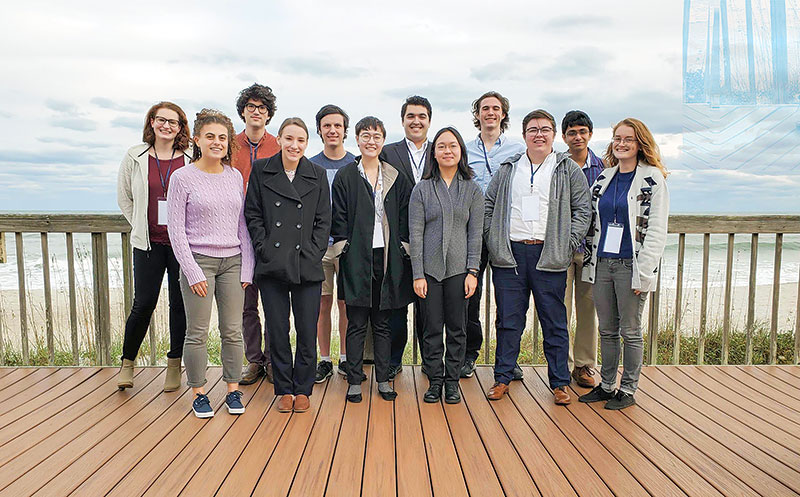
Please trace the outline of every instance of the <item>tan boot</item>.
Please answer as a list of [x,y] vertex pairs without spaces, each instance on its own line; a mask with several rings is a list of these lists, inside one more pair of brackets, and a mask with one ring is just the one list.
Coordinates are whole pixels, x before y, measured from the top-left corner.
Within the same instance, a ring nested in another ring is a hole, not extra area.
[[119,374],[118,375],[118,381],[117,385],[119,390],[123,390],[127,388],[132,388],[133,386],[134,366],[135,362],[127,359],[123,359]]
[[178,390],[181,385],[181,358],[167,358],[167,367],[164,387],[163,392],[170,392]]

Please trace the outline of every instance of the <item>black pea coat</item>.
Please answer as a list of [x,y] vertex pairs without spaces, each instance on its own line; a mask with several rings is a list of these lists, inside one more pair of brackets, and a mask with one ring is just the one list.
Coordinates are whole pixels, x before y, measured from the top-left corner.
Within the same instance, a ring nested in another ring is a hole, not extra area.
[[[339,254],[338,298],[345,300],[348,305],[372,308],[372,247],[375,211],[371,187],[358,170],[359,159],[340,169],[334,179],[332,189],[333,214],[331,232],[334,242],[335,253]],[[380,310],[398,309],[407,305],[412,301],[413,292],[408,244],[409,239],[408,218],[408,204],[412,187],[410,182],[390,164],[382,161],[384,215],[382,220],[385,245],[384,250],[384,277],[381,289]]]
[[294,180],[290,182],[284,171],[281,152],[272,157],[253,162],[245,203],[245,216],[256,256],[255,278],[272,278],[289,284],[302,284],[324,281],[324,276],[321,260],[327,249],[331,222],[330,191],[325,170],[302,157],[297,168]]

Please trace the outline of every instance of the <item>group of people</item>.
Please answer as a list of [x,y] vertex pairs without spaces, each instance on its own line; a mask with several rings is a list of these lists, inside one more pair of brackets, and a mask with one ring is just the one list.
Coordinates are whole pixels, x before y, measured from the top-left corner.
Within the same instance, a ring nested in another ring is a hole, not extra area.
[[[223,381],[227,384],[226,409],[234,415],[245,411],[239,384],[252,384],[264,376],[273,383],[279,412],[308,411],[314,382],[323,382],[335,372],[331,352],[331,313],[335,292],[339,313],[340,353],[337,369],[348,380],[347,402],[362,402],[364,343],[371,332],[378,395],[389,402],[398,396],[391,381],[402,372],[410,304],[419,338],[424,372],[430,382],[423,401],[460,403],[459,379],[473,376],[483,337],[480,313],[482,278],[491,264],[496,303],[497,344],[490,400],[502,399],[510,382],[524,377],[517,361],[531,295],[541,324],[549,381],[556,405],[570,404],[570,380],[592,390],[578,399],[583,402],[606,401],[606,409],[632,406],[642,361],[641,317],[647,293],[654,289],[666,237],[669,202],[665,169],[652,134],[641,121],[629,117],[613,126],[613,138],[601,159],[589,149],[594,124],[583,111],[569,111],[561,122],[561,134],[569,152],[557,153],[552,146],[559,130],[553,115],[539,108],[522,118],[522,143],[508,137],[510,101],[495,91],[486,92],[472,103],[472,116],[479,135],[467,143],[454,127],[444,127],[428,139],[433,107],[424,96],[408,97],[399,112],[405,138],[387,145],[385,123],[367,115],[354,125],[358,156],[343,148],[351,122],[343,108],[327,104],[316,114],[316,131],[325,146],[317,156],[305,158],[310,133],[302,118],[285,118],[274,137],[265,130],[276,111],[276,99],[270,87],[254,84],[240,92],[236,109],[246,128],[237,135],[228,116],[207,108],[197,113],[191,132],[184,111],[172,102],[158,102],[145,117],[143,143],[128,150],[119,169],[118,204],[131,225],[134,267],[134,302],[126,323],[119,388],[133,388],[135,360],[154,311],[165,271],[168,275],[170,336],[164,391],[175,391],[181,386],[181,360],[194,395],[193,412],[201,419],[215,415],[206,393],[207,344],[213,299],[217,300]],[[568,330],[574,293],[577,326],[573,345]],[[599,330],[602,358],[599,385],[594,381]],[[290,341],[290,310],[296,334],[295,354]],[[624,360],[620,386],[616,376],[622,352]],[[264,329],[258,311],[259,293],[264,312]]]

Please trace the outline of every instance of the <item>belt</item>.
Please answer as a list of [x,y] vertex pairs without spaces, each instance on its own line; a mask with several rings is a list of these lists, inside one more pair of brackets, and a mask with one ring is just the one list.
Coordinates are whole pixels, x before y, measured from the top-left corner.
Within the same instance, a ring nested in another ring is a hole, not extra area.
[[543,240],[535,239],[529,239],[527,240],[523,240],[516,242],[518,243],[522,243],[526,245],[539,245],[544,243],[544,241]]

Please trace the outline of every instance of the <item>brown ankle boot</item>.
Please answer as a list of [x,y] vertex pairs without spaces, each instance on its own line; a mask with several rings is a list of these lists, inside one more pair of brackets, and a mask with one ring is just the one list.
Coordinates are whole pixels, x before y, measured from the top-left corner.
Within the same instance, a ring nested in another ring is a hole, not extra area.
[[135,362],[127,359],[123,359],[119,374],[118,375],[118,381],[117,385],[119,390],[123,390],[127,388],[132,388],[133,386],[134,366]]
[[181,385],[181,358],[167,358],[167,367],[164,387],[163,392],[170,392],[178,390]]

